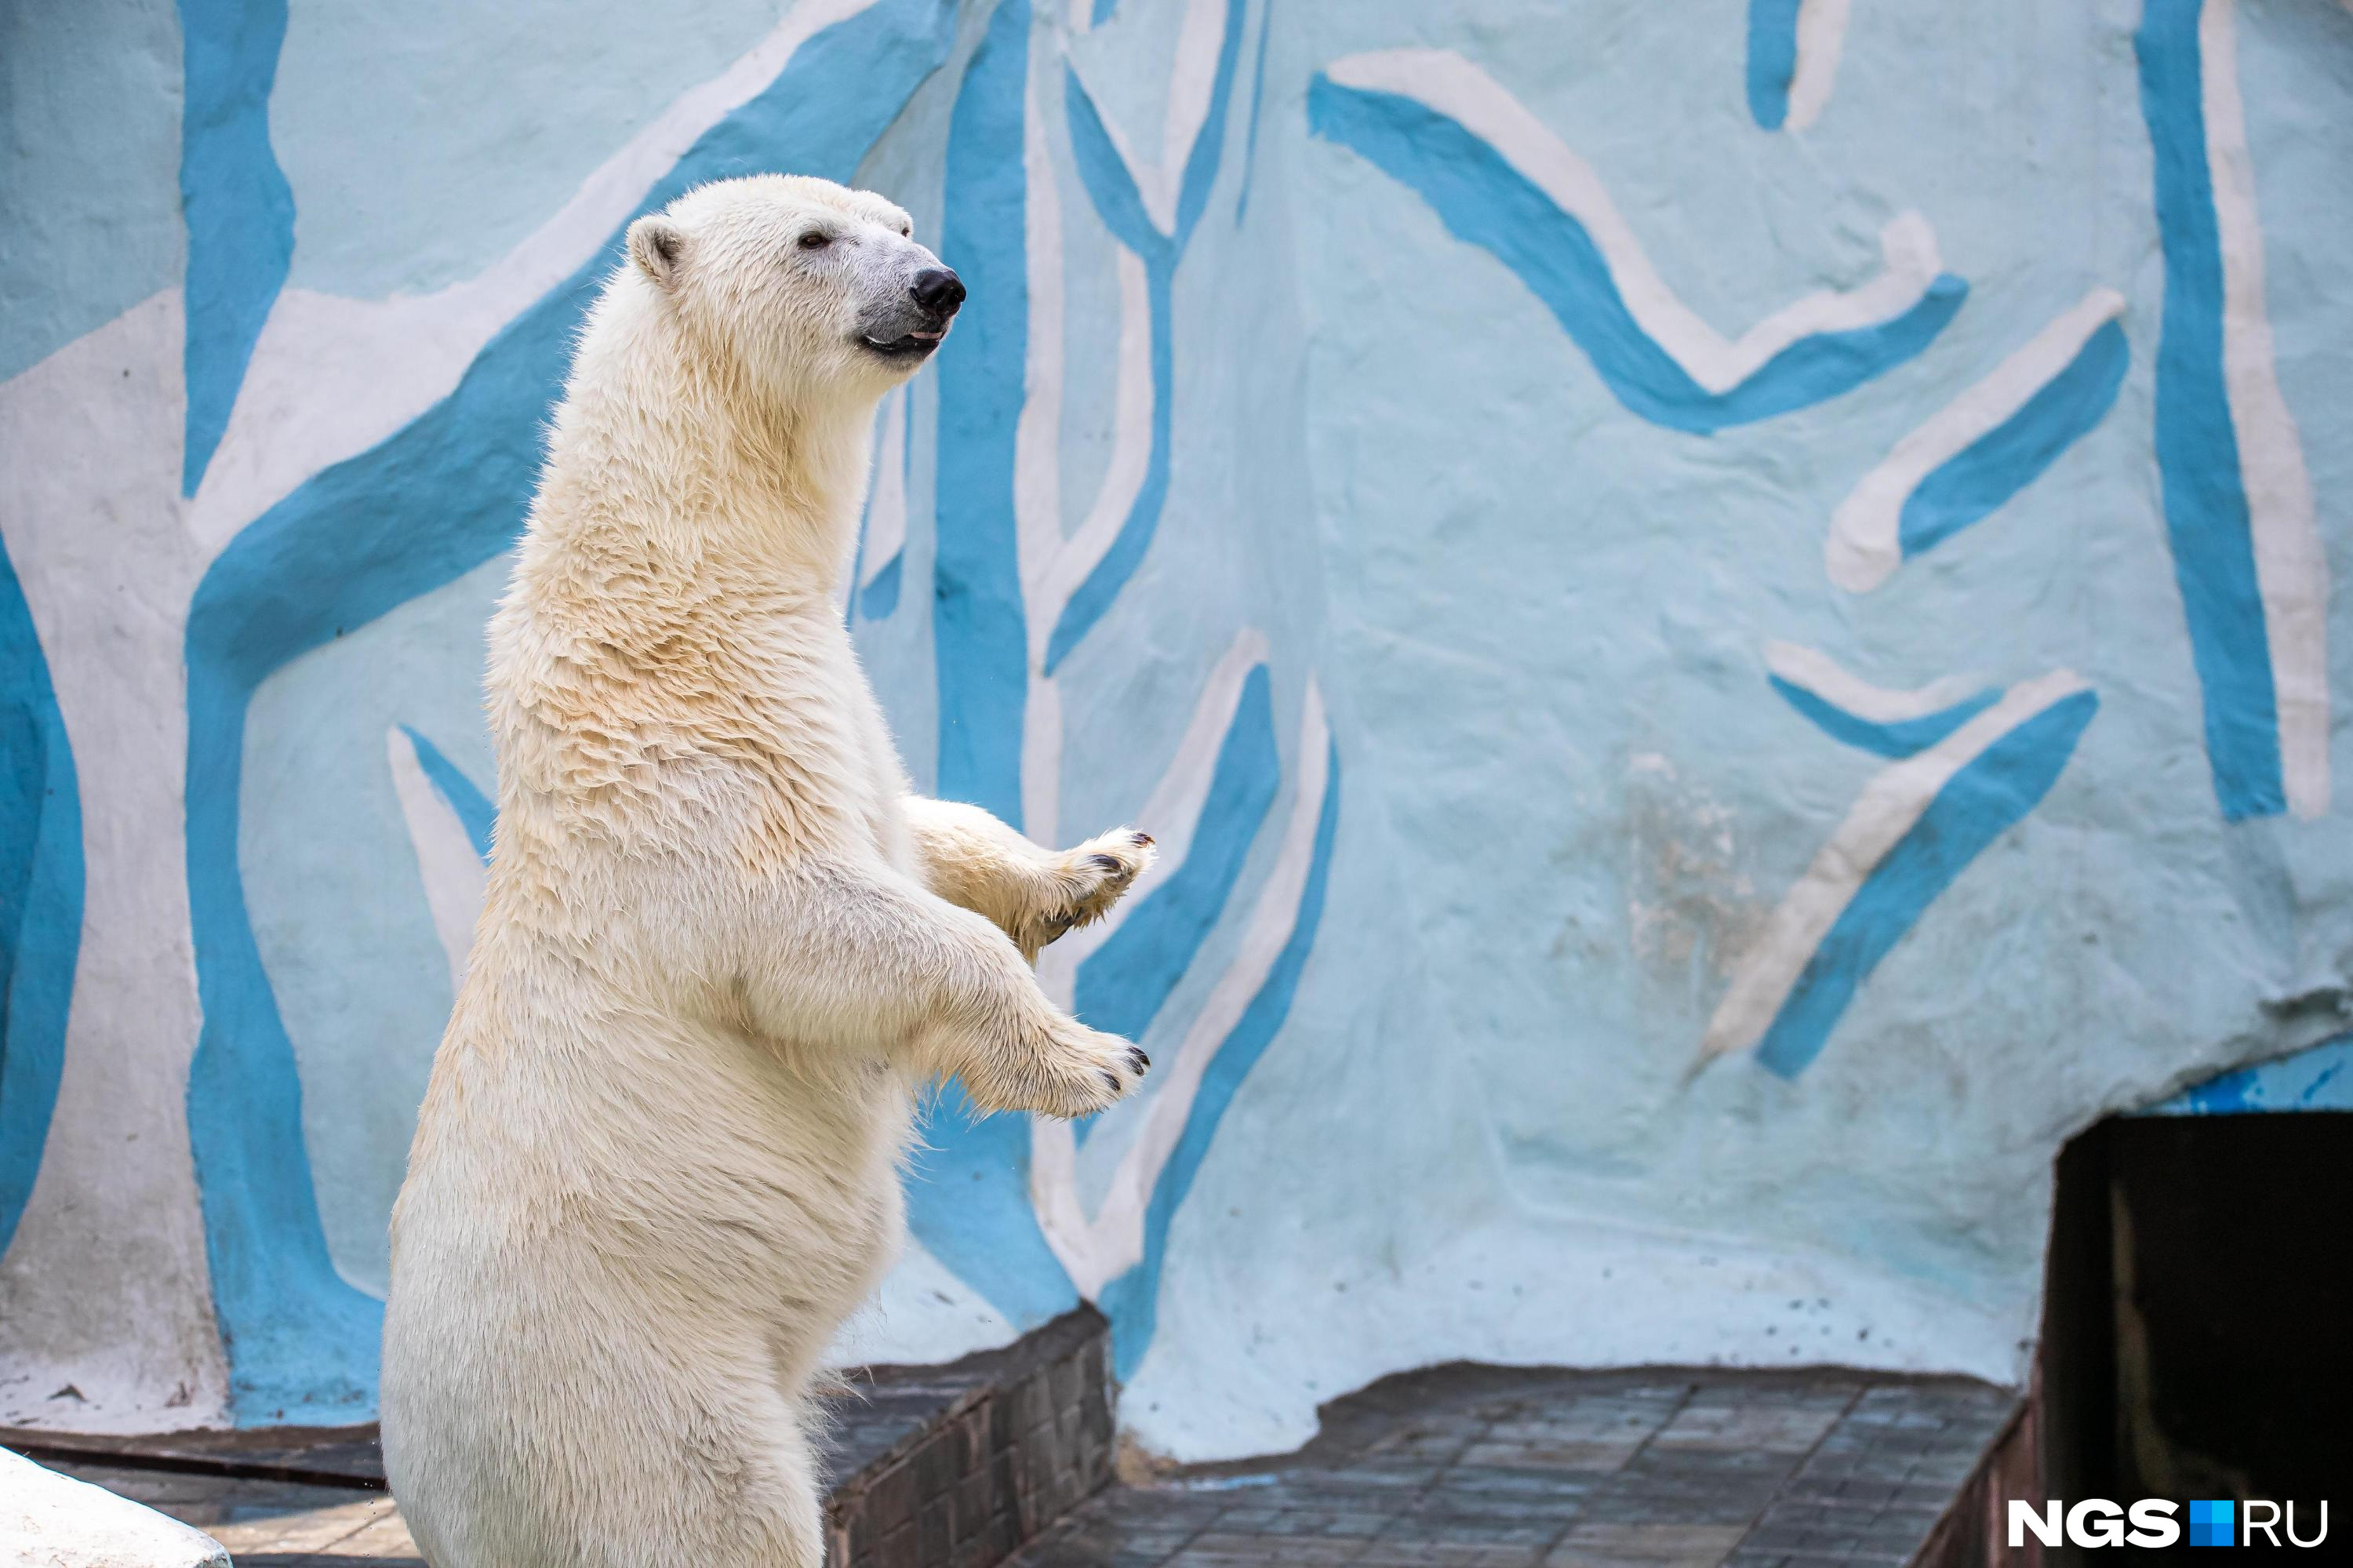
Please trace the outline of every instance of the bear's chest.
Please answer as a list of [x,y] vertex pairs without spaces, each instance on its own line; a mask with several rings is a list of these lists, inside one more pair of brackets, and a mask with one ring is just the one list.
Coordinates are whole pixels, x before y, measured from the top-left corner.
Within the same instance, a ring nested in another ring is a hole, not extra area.
[[738,617],[705,662],[649,684],[645,767],[668,778],[667,794],[689,814],[706,813],[738,858],[767,868],[804,854],[855,849],[897,860],[899,762],[853,647],[837,618],[784,615]]

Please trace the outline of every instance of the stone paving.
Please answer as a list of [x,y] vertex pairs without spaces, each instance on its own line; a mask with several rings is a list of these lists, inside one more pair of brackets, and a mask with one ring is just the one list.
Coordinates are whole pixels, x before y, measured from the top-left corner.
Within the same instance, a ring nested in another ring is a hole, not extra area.
[[[1113,1437],[1107,1321],[1083,1308],[1035,1330],[1012,1345],[939,1366],[850,1368],[824,1393],[828,1568],[990,1568],[1110,1479]],[[0,1428],[0,1446],[21,1448],[54,1470],[95,1483],[207,1531],[241,1563],[277,1568],[423,1568],[417,1551],[386,1492],[376,1428],[366,1426],[192,1432],[122,1438]]]
[[1100,1495],[1010,1561],[1018,1568],[1896,1568],[1913,1562],[2017,1406],[2016,1395],[1965,1380],[1888,1380],[1854,1372],[1736,1373],[1672,1370],[1603,1374],[1454,1366],[1391,1378],[1325,1408],[1322,1434],[1296,1456],[1182,1471]]
[[[1608,1373],[1458,1366],[1395,1376],[1324,1408],[1321,1435],[1297,1455],[1182,1470],[1096,1495],[1008,1562],[1018,1568],[1896,1568],[1913,1562],[2017,1406],[2017,1395],[1962,1379],[1900,1380],[1836,1370],[1763,1374],[1665,1369]],[[215,1535],[242,1568],[425,1568],[390,1499],[382,1491],[52,1460],[51,1467],[158,1508]],[[872,1400],[842,1425],[848,1467],[864,1472],[870,1454],[923,1475],[919,1403],[913,1388]],[[923,1536],[888,1530],[872,1561],[894,1568],[995,1560],[967,1543],[944,1556],[927,1552]],[[967,1418],[977,1408],[962,1389],[925,1388]]]

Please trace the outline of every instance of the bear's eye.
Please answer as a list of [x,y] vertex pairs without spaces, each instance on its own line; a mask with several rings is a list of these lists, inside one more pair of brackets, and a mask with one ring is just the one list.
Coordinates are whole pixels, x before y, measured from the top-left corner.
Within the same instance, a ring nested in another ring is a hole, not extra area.
[[803,250],[817,250],[825,249],[830,242],[831,237],[824,232],[812,230],[805,233],[799,238],[798,246]]
[[900,231],[904,238],[912,238],[912,223],[902,225]]

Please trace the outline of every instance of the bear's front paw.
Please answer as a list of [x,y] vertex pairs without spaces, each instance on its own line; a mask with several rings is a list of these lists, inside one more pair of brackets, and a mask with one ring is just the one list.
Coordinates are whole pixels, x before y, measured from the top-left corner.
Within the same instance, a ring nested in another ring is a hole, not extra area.
[[1102,1111],[1124,1097],[1142,1079],[1151,1065],[1148,1056],[1139,1047],[1119,1037],[1090,1029],[1073,1020],[1059,1020],[1039,1054],[1027,1109],[1068,1119]]
[[1035,911],[1036,944],[1042,947],[1072,929],[1100,919],[1128,891],[1138,875],[1153,863],[1156,851],[1150,834],[1123,827],[1103,834],[1059,855],[1046,873],[1040,906]]

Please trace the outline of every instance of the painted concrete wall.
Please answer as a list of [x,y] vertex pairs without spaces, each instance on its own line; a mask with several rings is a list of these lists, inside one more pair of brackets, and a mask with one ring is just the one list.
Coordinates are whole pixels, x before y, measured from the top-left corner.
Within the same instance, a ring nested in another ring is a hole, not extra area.
[[2316,0],[1938,5],[1925,0],[709,0],[686,7],[122,2],[5,11],[0,278],[0,1419],[96,1428],[361,1419],[372,1409],[387,1207],[480,894],[493,765],[478,708],[482,643],[574,327],[628,217],[701,179],[773,167],[888,190],[975,291],[938,364],[882,409],[873,491],[846,608],[917,779],[1060,842],[1130,819],[1159,836],[1164,862],[1113,924],[1049,950],[1047,983],[1161,1063],[1142,1098],[1078,1128],[937,1107],[908,1181],[915,1245],[843,1355],[952,1356],[1091,1298],[1114,1318],[1126,1420],[1152,1446],[1195,1458],[1295,1444],[1324,1397],[1428,1360],[1825,1361],[2016,1376],[2034,1319],[2051,1157],[2086,1121],[2342,1033],[2353,975],[2353,850],[2332,780],[2351,637],[2330,612],[2350,535],[2353,14]]

